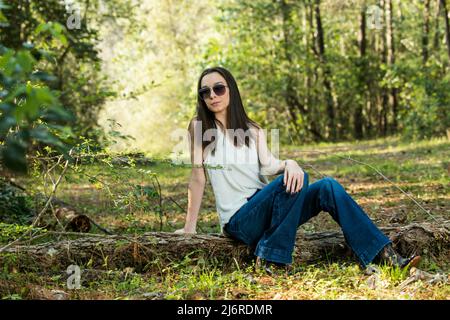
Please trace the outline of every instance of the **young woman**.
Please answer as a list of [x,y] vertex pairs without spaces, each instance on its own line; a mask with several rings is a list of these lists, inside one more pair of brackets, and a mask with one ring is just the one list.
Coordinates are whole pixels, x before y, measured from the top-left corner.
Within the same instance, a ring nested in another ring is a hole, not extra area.
[[[293,159],[279,160],[268,150],[266,136],[263,129],[248,117],[244,109],[236,82],[230,72],[220,66],[203,70],[198,82],[198,97],[197,114],[189,125],[191,160],[193,165],[188,190],[188,210],[184,228],[174,232],[179,233],[196,233],[196,223],[208,175],[214,192],[222,232],[227,236],[243,242],[256,248],[255,253],[257,265],[268,265],[289,266],[292,262],[292,253],[294,248],[297,228],[322,211],[328,212],[341,227],[346,241],[364,268],[376,258],[395,266],[404,267],[418,261],[418,257],[403,258],[393,250],[390,239],[377,228],[367,215],[336,180],[330,177],[319,180],[309,185],[309,176]],[[280,175],[269,183],[266,176]]]

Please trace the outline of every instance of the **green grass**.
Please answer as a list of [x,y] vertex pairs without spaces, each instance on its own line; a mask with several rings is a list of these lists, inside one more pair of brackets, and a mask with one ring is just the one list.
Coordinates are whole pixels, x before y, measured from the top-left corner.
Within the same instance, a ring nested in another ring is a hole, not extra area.
[[[30,273],[24,274],[15,271],[13,254],[0,271],[0,298],[6,299],[53,298],[52,290],[64,290],[71,299],[351,299],[450,299],[450,288],[448,284],[438,284],[432,285],[418,281],[401,290],[398,285],[408,277],[408,271],[382,266],[374,284],[369,283],[375,278],[364,274],[355,261],[331,262],[324,261],[314,265],[295,265],[302,271],[290,276],[283,275],[272,277],[253,271],[252,265],[236,265],[224,269],[220,264],[188,256],[183,260],[164,265],[157,260],[151,262],[153,271],[140,274],[131,273],[128,277],[103,276],[84,284],[80,290],[67,290],[64,277],[59,276],[64,270],[52,270],[45,274]],[[431,220],[430,216],[425,213],[401,192],[367,166],[351,162],[347,157],[372,165],[417,200],[436,217],[450,219],[450,141],[443,139],[405,142],[396,137],[349,143],[281,147],[280,158],[295,158],[310,175],[310,184],[320,179],[322,175],[331,176],[338,180],[378,225],[383,226]],[[168,162],[154,165],[129,167],[111,167],[100,164],[91,164],[82,167],[84,174],[70,171],[58,190],[57,197],[80,208],[101,225],[117,233],[133,234],[159,230],[160,207],[158,197],[136,196],[133,192],[137,186],[152,186],[152,173],[156,174],[161,187],[163,202],[163,231],[172,231],[183,226],[187,201],[187,190],[190,168],[171,166]],[[220,232],[212,189],[209,183],[206,188],[199,221],[199,233]],[[325,212],[300,227],[308,232],[337,229],[337,224]],[[443,272],[448,274],[450,261],[446,259],[435,260],[432,256],[424,256],[419,268],[432,272]],[[4,234],[0,234],[3,243],[13,235],[23,232],[21,228],[3,226]],[[20,182],[24,185],[33,185],[35,189],[43,191],[41,178],[32,177]],[[88,176],[97,176],[102,182],[91,180]],[[91,232],[102,233],[94,228]]]

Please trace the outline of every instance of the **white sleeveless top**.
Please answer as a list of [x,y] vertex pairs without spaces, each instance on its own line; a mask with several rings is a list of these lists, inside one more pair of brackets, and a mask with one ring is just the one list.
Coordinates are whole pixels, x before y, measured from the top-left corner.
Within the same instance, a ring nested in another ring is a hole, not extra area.
[[253,139],[249,139],[249,148],[244,144],[239,147],[234,146],[232,141],[229,136],[225,137],[224,132],[219,128],[217,128],[216,147],[214,157],[210,149],[204,161],[205,167],[211,182],[216,202],[216,208],[219,216],[221,229],[223,232],[223,227],[238,210],[243,205],[248,201],[247,198],[254,194],[257,189],[261,189],[269,183],[266,177],[261,174],[259,159],[256,147],[256,143]]

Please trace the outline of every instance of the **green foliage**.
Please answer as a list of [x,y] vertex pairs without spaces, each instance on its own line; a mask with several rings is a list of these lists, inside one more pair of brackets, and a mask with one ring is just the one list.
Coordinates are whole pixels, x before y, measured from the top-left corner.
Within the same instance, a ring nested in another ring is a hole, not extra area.
[[[10,0],[7,7],[2,12],[3,20],[0,15],[0,21],[6,21],[1,27],[0,38],[0,43],[13,50],[18,51],[22,49],[24,43],[32,43],[40,49],[36,54],[48,58],[47,62],[41,61],[38,65],[54,76],[49,84],[50,89],[58,91],[59,101],[76,117],[77,121],[72,130],[77,134],[87,136],[92,139],[96,138],[95,129],[98,129],[97,120],[98,112],[107,98],[116,95],[111,91],[106,77],[101,74],[101,66],[98,49],[100,26],[108,21],[109,17],[113,16],[117,19],[124,19],[130,22],[133,16],[133,9],[130,1],[123,1],[119,0],[105,1],[96,0],[79,3],[81,16],[79,16],[80,24],[73,28],[68,22],[71,15],[64,2],[57,0],[40,1],[34,0],[24,2],[19,0]],[[102,5],[107,11],[99,10]]]
[[438,136],[445,135],[447,130],[450,126],[450,74],[443,74],[441,65],[432,64],[426,68],[423,72],[419,73],[412,78],[410,83],[405,87],[403,96],[407,104],[401,115],[403,118],[405,138],[414,139],[428,139],[434,136]]
[[60,153],[67,154],[68,147],[63,141],[70,133],[70,128],[64,125],[72,120],[72,116],[61,106],[57,97],[57,93],[52,91],[46,84],[46,80],[52,77],[48,73],[36,70],[37,59],[33,55],[34,46],[29,45],[17,51],[0,46],[0,141],[2,141],[1,156],[4,166],[15,171],[23,172],[27,171],[26,155],[31,144],[36,143],[52,146]]
[[[370,4],[359,0],[351,4],[344,1],[306,1],[302,2],[258,0],[252,1],[225,1],[220,2],[216,27],[226,38],[221,43],[212,38],[205,48],[201,61],[203,66],[222,65],[230,69],[238,80],[245,105],[251,116],[265,127],[286,128],[291,132],[280,132],[284,143],[322,141],[330,138],[330,123],[334,122],[339,139],[372,137],[401,133],[408,138],[427,138],[445,135],[450,123],[449,78],[449,58],[445,44],[442,40],[445,31],[443,17],[438,15],[431,19],[429,33],[424,35],[423,22],[424,9],[423,2],[415,1],[404,3],[392,1],[394,11],[402,14],[393,14],[392,29],[388,34],[387,7],[378,4],[383,19],[380,23],[381,29],[370,27],[371,14],[365,10]],[[361,42],[361,13],[366,17],[364,51]],[[319,49],[319,36],[323,36],[324,45],[323,54]],[[431,2],[431,12],[437,12],[438,2]],[[425,63],[422,54],[425,49],[430,55]],[[422,41],[426,35],[429,41],[426,48]],[[321,18],[321,34],[316,23]],[[329,110],[332,106],[334,110],[333,122]],[[327,82],[331,91],[331,101],[328,93]],[[357,129],[360,125],[362,131],[360,136]],[[389,44],[391,35],[393,43]]]
[[0,182],[0,222],[25,224],[28,223],[31,218],[33,214],[31,200],[28,196],[24,195],[22,191],[17,188],[12,186],[1,179]]
[[34,228],[30,226],[23,225],[12,223],[6,223],[0,222],[0,243],[7,243],[11,241],[15,240],[21,236],[22,235],[30,231],[34,232],[35,235],[39,234],[44,233],[47,231],[39,228]]

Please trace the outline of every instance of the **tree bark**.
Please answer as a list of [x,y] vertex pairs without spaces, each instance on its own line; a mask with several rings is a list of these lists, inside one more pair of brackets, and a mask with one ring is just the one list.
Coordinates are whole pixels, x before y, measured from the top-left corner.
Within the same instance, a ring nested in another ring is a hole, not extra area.
[[[381,101],[380,110],[377,121],[377,131],[383,135],[383,136],[387,136],[388,120],[389,98],[388,88],[384,85],[380,85]],[[389,47],[388,43],[389,39],[388,30],[389,29],[388,24],[388,0],[381,0],[380,2],[383,12],[384,20],[382,34],[380,35],[381,39],[380,44],[381,61],[383,65],[387,66],[389,64],[388,59],[388,55]]]
[[[314,7],[311,0],[305,1],[305,19],[309,26],[308,35],[306,35],[306,40],[305,42],[307,46],[306,49],[308,52],[312,51],[312,54],[320,60],[318,52],[316,46],[317,42],[317,38],[315,34],[314,15]],[[320,112],[318,112],[319,103],[318,102],[317,95],[313,94],[312,95],[310,90],[308,93],[308,104],[305,106],[309,107],[309,110],[313,110],[310,117],[311,125],[309,131],[316,137],[316,141],[323,141],[326,139],[321,132],[321,127],[322,129],[320,118]],[[311,73],[307,72],[307,76],[308,84],[309,88],[317,86],[319,80],[318,64],[313,64],[313,69]]]
[[441,4],[441,0],[437,0],[436,2],[437,2],[435,18],[434,23],[435,23],[434,30],[433,50],[437,51],[440,47],[440,39],[441,35],[440,30],[440,18],[442,5]]
[[430,17],[430,0],[425,0],[424,7],[423,25],[422,38],[422,60],[424,66],[428,60],[429,56],[428,45],[429,41]]
[[62,207],[57,209],[56,210],[55,215],[64,228],[64,230],[86,233],[90,231],[91,227],[90,218],[83,214],[78,214],[77,212],[66,207]]
[[[52,210],[48,209],[39,219],[36,223],[36,226],[52,231],[57,230],[85,233],[90,231],[93,225],[106,234],[112,235],[111,232],[100,225],[91,218],[76,208],[57,198],[52,197],[50,206],[54,209]],[[37,195],[36,198],[40,197],[47,198],[42,195]],[[24,192],[26,189],[19,186]]]
[[[15,267],[21,270],[56,268],[60,267],[64,269],[71,264],[82,266],[88,263],[93,268],[120,268],[133,267],[137,271],[148,271],[151,267],[185,259],[188,254],[192,262],[199,258],[221,262],[229,266],[238,262],[250,261],[254,258],[253,249],[241,243],[217,234],[180,235],[172,233],[158,232],[151,232],[135,237],[129,237],[117,235],[103,236],[92,234],[87,234],[75,239],[27,246],[18,246],[10,248],[0,255],[0,266],[11,252],[16,254]],[[445,221],[437,226],[430,223],[416,223],[404,226],[396,226],[380,228],[393,242],[394,246],[402,255],[407,256],[414,252],[433,257],[448,257],[450,253],[450,221]],[[297,243],[295,251],[294,260],[298,262],[313,263],[320,261],[338,260],[343,258],[352,256],[351,250],[347,247],[342,233],[338,231],[321,232],[309,234],[305,234],[299,231],[297,235]],[[74,236],[78,234],[69,234]]]
[[440,0],[441,6],[443,13],[445,25],[445,35],[447,47],[448,55],[450,61],[450,27],[448,9],[446,4],[446,0]]
[[25,14],[23,5],[22,0],[18,0],[7,4],[11,7],[7,10],[4,10],[3,13],[7,20],[9,26],[6,28],[2,28],[2,32],[0,34],[0,39],[3,45],[9,48],[14,49],[18,49],[22,47],[22,43],[24,39],[22,39],[22,29],[24,16]]
[[359,81],[361,100],[358,104],[355,105],[354,116],[354,126],[353,124],[354,132],[354,137],[357,139],[363,139],[363,107],[366,101],[366,92],[367,88],[366,83],[366,50],[367,46],[366,31],[366,4],[364,3],[361,10],[360,15],[360,23],[359,46],[360,63],[359,70]]
[[[293,124],[294,129],[298,138],[300,134],[297,122],[298,117],[297,110],[304,115],[307,113],[304,107],[298,99],[297,95],[297,91],[293,79],[294,75],[291,71],[285,74],[286,86],[286,90],[284,93],[287,111],[288,111],[291,117]],[[289,32],[290,30],[289,21],[290,23],[291,8],[285,1],[281,1],[280,5],[282,22],[283,36],[284,59],[291,65],[293,64],[293,61],[291,53],[291,44]]]
[[314,8],[315,12],[317,35],[317,44],[320,63],[322,67],[323,73],[323,83],[325,88],[326,106],[328,120],[327,124],[329,132],[329,137],[332,141],[336,141],[337,136],[336,123],[336,110],[332,94],[331,73],[330,69],[327,63],[325,48],[324,32],[322,22],[320,7],[320,0],[315,0]]
[[[386,35],[387,55],[387,59],[390,69],[394,66],[396,61],[395,38],[394,34],[393,17],[393,0],[386,0]],[[392,108],[392,116],[391,133],[395,133],[398,127],[397,115],[398,111],[398,92],[397,88],[391,88],[390,92],[389,101]],[[385,123],[387,131],[387,117]]]

